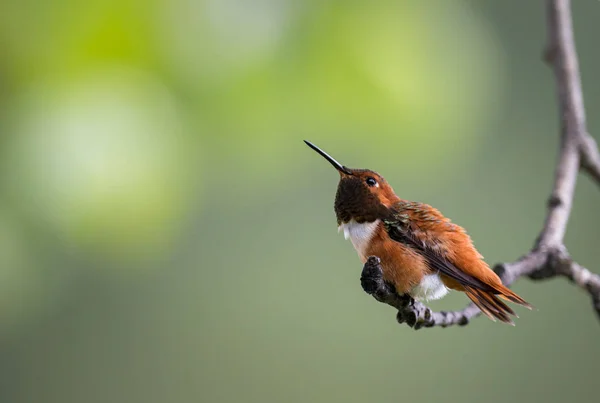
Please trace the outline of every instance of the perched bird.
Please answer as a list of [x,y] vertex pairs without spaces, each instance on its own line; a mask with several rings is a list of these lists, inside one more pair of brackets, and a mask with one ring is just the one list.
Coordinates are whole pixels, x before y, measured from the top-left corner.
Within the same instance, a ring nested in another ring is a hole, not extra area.
[[306,144],[322,156],[336,168],[340,175],[334,206],[339,230],[343,231],[345,238],[349,238],[363,263],[371,256],[377,256],[381,262],[384,280],[393,285],[399,294],[407,294],[419,301],[436,300],[446,295],[450,289],[464,292],[486,316],[493,320],[497,319],[505,323],[513,324],[509,315],[516,316],[513,310],[501,300],[507,300],[531,309],[531,305],[502,284],[501,280],[484,261],[463,228],[453,223],[436,209],[426,204],[404,200],[398,197],[392,188],[380,174],[367,169],[351,169],[343,165],[313,144],[305,140]]

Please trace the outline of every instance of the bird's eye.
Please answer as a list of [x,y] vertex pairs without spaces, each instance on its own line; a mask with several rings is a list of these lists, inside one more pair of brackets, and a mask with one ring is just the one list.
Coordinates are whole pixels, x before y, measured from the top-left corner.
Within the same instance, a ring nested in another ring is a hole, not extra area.
[[372,177],[367,177],[366,180],[366,184],[371,187],[375,186],[377,185],[377,181]]

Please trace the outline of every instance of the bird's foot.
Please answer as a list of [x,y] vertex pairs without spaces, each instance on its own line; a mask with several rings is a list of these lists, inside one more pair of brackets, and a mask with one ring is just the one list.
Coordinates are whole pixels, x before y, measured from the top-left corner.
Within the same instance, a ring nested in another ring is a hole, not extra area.
[[[367,294],[371,295],[376,299],[381,302],[387,303],[387,301],[393,300],[399,297],[394,286],[383,279],[383,273],[380,259],[374,256],[370,256],[364,266],[361,275],[361,285],[363,289]],[[411,301],[408,300],[402,301],[407,304]]]
[[382,286],[384,282],[382,269],[380,265],[380,259],[374,256],[370,256],[367,260],[363,267],[360,280],[361,280],[361,285],[363,289],[366,293],[370,295],[374,295]]
[[361,275],[361,285],[364,291],[379,301],[395,307],[398,311],[396,318],[399,323],[405,323],[415,329],[433,326],[432,315],[431,310],[422,304],[416,301],[410,296],[406,294],[398,294],[394,287],[383,279],[383,273],[380,259],[374,256],[370,256],[364,265]]
[[423,327],[430,327],[434,325],[432,318],[432,311],[427,307],[419,303],[415,303],[413,299],[412,304],[406,306],[406,308],[398,310],[396,317],[399,324],[405,323],[413,329],[417,330]]

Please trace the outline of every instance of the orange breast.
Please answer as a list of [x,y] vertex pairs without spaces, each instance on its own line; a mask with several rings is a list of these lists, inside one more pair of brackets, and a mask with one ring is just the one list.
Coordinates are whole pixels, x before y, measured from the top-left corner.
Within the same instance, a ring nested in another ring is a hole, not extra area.
[[430,273],[430,269],[421,255],[410,248],[398,242],[391,240],[385,231],[384,224],[380,223],[370,242],[366,255],[368,256],[373,255],[380,258],[385,280],[391,283],[395,286],[398,293],[404,294],[409,292],[412,288],[420,283],[424,275]]

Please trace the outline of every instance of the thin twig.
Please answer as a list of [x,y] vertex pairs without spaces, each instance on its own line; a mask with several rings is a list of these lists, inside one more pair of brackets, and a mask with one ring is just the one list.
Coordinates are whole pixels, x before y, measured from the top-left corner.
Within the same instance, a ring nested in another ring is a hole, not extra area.
[[566,229],[571,208],[577,176],[580,164],[579,159],[579,140],[587,131],[585,127],[585,116],[577,56],[574,41],[570,7],[570,0],[549,0],[547,4],[548,47],[556,80],[562,129],[560,154],[556,165],[554,186],[548,204],[548,212],[545,224],[538,240],[539,247],[557,247],[561,245]]
[[[562,276],[567,278],[591,295],[594,308],[600,318],[600,276],[591,272],[571,259],[563,241],[569,218],[578,174],[581,169],[600,185],[600,154],[596,142],[587,132],[583,96],[571,16],[570,0],[547,0],[548,46],[545,53],[545,59],[553,68],[556,80],[561,126],[560,146],[552,191],[547,204],[548,212],[542,229],[532,250],[515,262],[497,264],[494,269],[505,285],[510,285],[520,277],[527,276],[534,281]],[[364,290],[378,300],[398,309],[397,320],[416,329],[436,326],[465,325],[474,317],[481,313],[472,303],[459,312],[433,312],[427,307],[409,297],[398,295],[391,285],[384,282],[379,259],[370,256],[363,269],[361,281]]]

